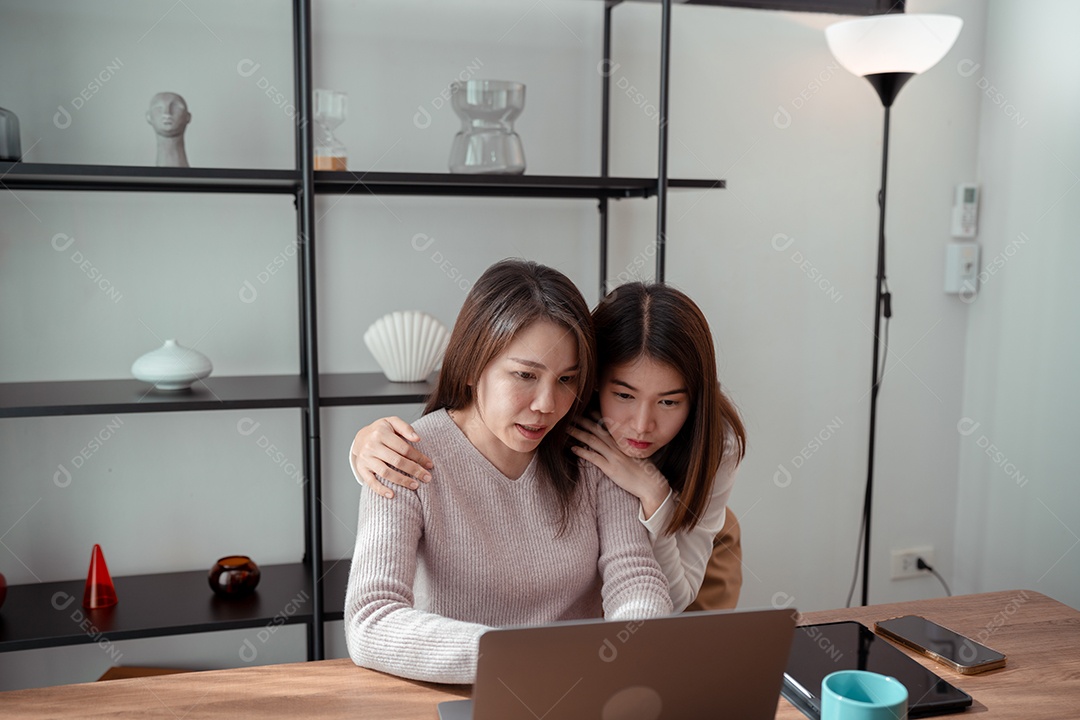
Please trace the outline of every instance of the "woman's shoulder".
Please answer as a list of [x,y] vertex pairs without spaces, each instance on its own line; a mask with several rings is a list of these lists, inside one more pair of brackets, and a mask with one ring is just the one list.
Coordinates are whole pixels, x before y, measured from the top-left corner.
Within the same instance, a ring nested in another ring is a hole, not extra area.
[[426,414],[422,416],[412,423],[413,428],[423,439],[423,430],[439,432],[446,429],[446,426],[453,423],[445,409],[439,409]]
[[439,409],[424,415],[411,424],[421,441],[412,444],[426,454],[433,452],[444,453],[448,451],[453,452],[457,448],[468,442],[461,431],[450,417],[445,409]]
[[584,486],[595,486],[601,481],[607,479],[601,470],[596,466],[583,458],[578,458],[578,463],[579,483]]
[[725,423],[723,430],[723,439],[721,455],[721,473],[730,472],[740,463],[746,450],[745,441],[741,438],[730,424]]
[[584,499],[590,506],[595,505],[596,500],[597,490],[602,482],[609,482],[606,477],[596,466],[581,458],[578,458],[577,471],[578,473],[576,494],[579,499]]

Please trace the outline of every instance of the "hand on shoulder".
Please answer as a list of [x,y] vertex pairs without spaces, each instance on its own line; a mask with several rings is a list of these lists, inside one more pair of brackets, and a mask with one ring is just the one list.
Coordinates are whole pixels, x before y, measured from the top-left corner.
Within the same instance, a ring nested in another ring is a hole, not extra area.
[[632,458],[622,453],[611,434],[595,419],[581,418],[570,430],[570,434],[583,445],[571,447],[574,453],[595,466],[617,485],[639,499],[646,518],[650,517],[666,499],[670,491],[669,483],[649,459]]
[[389,484],[416,490],[419,486],[418,480],[427,483],[432,479],[429,471],[434,465],[429,458],[409,443],[421,440],[410,424],[395,416],[379,419],[357,432],[350,449],[350,466],[358,482],[386,498],[393,498],[394,494]]

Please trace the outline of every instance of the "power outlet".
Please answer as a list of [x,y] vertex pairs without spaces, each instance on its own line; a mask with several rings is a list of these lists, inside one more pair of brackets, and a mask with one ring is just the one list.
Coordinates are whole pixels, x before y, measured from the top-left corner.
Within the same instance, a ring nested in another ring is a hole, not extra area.
[[929,565],[934,566],[934,551],[932,546],[921,546],[902,550],[893,550],[891,557],[891,579],[895,580],[919,577],[929,572],[917,568],[917,559],[921,557]]

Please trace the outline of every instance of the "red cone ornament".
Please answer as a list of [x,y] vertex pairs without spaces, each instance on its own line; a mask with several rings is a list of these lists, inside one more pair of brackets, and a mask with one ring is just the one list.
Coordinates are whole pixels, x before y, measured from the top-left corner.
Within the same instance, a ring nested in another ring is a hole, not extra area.
[[118,601],[114,585],[107,567],[100,545],[94,544],[82,604],[84,608],[92,609],[103,608],[116,605]]

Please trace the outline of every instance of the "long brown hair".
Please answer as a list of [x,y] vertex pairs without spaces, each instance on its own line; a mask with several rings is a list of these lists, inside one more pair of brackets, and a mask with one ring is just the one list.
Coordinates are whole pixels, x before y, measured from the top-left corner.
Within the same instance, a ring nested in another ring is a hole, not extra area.
[[734,405],[721,389],[717,374],[715,353],[710,328],[702,311],[687,295],[667,285],[636,282],[620,286],[607,295],[593,313],[597,336],[598,360],[601,371],[611,366],[635,361],[643,356],[671,366],[682,376],[686,384],[692,406],[687,421],[669,444],[650,458],[680,497],[664,533],[669,535],[694,528],[707,507],[719,467],[726,453],[735,452],[737,462],[744,456],[746,440],[745,428]]
[[594,382],[596,350],[592,319],[585,301],[577,287],[562,272],[530,261],[507,259],[492,265],[481,275],[468,294],[451,333],[435,391],[428,398],[424,414],[441,409],[458,410],[468,407],[475,401],[474,387],[487,365],[512,342],[516,334],[538,321],[547,320],[565,328],[573,337],[577,346],[578,366],[576,397],[570,410],[545,436],[537,450],[541,473],[553,486],[560,501],[560,531],[565,528],[579,479],[578,459],[569,449],[568,427],[591,395]]

